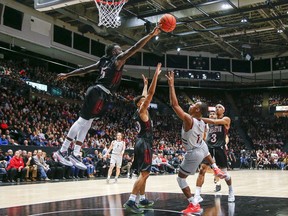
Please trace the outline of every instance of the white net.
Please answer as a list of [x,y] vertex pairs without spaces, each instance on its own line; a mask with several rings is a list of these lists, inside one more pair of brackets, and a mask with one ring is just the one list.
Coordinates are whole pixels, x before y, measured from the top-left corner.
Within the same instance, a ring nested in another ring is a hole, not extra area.
[[128,1],[126,0],[95,0],[96,5],[99,11],[99,22],[98,26],[100,26],[102,25],[108,28],[116,28],[120,26],[121,24],[119,14],[122,8],[125,4]]

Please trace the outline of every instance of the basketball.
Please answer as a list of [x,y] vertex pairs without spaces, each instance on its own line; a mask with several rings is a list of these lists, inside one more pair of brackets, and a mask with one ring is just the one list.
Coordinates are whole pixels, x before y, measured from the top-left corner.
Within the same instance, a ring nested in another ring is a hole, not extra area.
[[165,32],[170,32],[174,30],[176,26],[176,19],[173,15],[169,14],[165,14],[160,18],[159,22],[161,30],[163,30]]

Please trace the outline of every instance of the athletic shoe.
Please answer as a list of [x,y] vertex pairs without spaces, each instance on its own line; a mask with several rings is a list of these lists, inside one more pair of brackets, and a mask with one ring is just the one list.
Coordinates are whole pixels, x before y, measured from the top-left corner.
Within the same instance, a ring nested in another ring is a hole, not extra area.
[[115,178],[114,181],[114,183],[117,183],[118,182],[118,178]]
[[86,165],[82,163],[80,156],[76,156],[72,153],[69,157],[69,158],[73,165],[79,169],[84,170],[88,169],[87,168]]
[[109,184],[110,178],[107,178],[106,181],[107,184]]
[[226,174],[217,167],[218,168],[213,168],[214,175],[219,177],[220,179],[224,179],[226,176]]
[[214,192],[218,192],[221,191],[221,185],[216,185],[215,188]]
[[203,201],[203,198],[199,195],[194,195],[194,199],[193,197],[195,203],[199,203]]
[[139,203],[138,207],[143,208],[152,207],[154,205],[154,201],[150,201],[147,199],[143,199],[145,200],[141,200]]
[[229,191],[228,200],[228,202],[234,202],[235,201],[235,197],[233,191]]
[[125,203],[124,203],[123,207],[128,211],[133,213],[138,214],[144,213],[144,210],[139,208],[136,204],[135,201],[129,200]]
[[190,202],[186,209],[182,210],[181,212],[184,214],[191,214],[200,213],[201,211],[201,209],[200,204],[194,205],[191,203]]
[[73,166],[73,163],[69,160],[68,155],[68,153],[66,152],[60,152],[60,150],[59,150],[55,152],[54,155],[60,163],[66,166],[71,166],[69,167]]

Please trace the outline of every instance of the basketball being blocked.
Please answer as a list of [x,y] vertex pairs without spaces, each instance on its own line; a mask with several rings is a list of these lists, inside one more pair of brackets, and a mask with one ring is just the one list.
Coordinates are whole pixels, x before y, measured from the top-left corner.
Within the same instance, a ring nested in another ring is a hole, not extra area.
[[161,30],[163,30],[165,32],[170,32],[174,30],[176,26],[176,19],[173,15],[169,14],[165,14],[160,18],[159,22]]

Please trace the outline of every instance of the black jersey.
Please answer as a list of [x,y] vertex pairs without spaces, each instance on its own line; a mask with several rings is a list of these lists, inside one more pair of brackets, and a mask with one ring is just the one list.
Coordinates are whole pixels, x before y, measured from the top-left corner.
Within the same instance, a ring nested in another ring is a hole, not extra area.
[[209,127],[208,135],[206,141],[207,144],[209,148],[214,148],[221,147],[226,145],[226,141],[225,139],[228,132],[224,125],[216,125],[210,124]]
[[116,61],[116,56],[111,57],[113,58],[102,57],[100,60],[99,66],[100,72],[100,76],[97,80],[96,82],[97,84],[101,84],[112,91],[116,91],[119,86],[121,81],[122,75],[123,65],[120,70],[117,70],[116,67],[115,63]]
[[133,118],[136,122],[136,129],[138,133],[138,138],[146,138],[153,139],[153,124],[149,114],[148,115],[149,118],[147,122],[142,121],[139,114],[139,110],[137,110],[133,117]]

